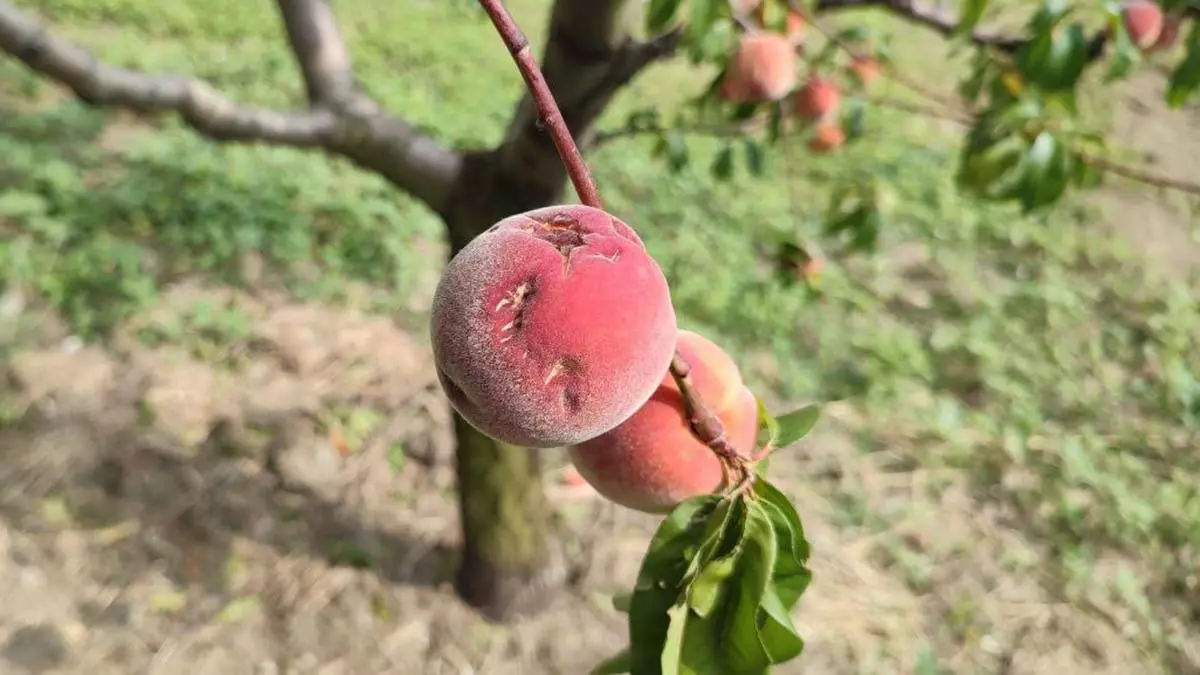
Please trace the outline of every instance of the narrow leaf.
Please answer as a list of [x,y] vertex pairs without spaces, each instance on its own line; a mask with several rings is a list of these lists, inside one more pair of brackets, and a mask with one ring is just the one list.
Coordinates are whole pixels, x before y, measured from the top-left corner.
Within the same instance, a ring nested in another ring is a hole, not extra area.
[[661,675],[679,675],[684,638],[684,633],[689,616],[688,607],[684,604],[674,606],[668,611],[669,619],[669,625],[664,645],[660,657]]
[[761,632],[762,641],[769,655],[771,663],[777,664],[786,662],[800,655],[805,647],[805,642],[798,632],[787,609],[772,586],[767,588],[761,604],[764,616]]
[[813,429],[820,417],[821,407],[815,404],[810,404],[777,418],[779,430],[778,447],[785,447],[803,438]]
[[725,632],[726,646],[724,653],[727,666],[732,673],[760,673],[770,665],[770,659],[759,635],[758,620],[759,606],[768,586],[777,553],[775,534],[769,518],[756,499],[748,502],[746,525],[746,544],[736,572],[737,592],[726,619]]

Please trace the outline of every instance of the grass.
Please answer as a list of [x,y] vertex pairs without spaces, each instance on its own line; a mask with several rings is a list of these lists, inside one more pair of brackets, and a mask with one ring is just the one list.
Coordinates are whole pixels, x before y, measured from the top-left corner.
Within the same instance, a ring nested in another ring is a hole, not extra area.
[[[971,559],[970,540],[901,535],[904,523],[958,489],[967,493],[974,522],[1005,531],[996,575],[974,570],[989,588],[1010,577],[1033,578],[1048,597],[1109,621],[1145,658],[1169,671],[1197,666],[1200,598],[1200,352],[1194,345],[1200,326],[1194,279],[1164,277],[1124,238],[1096,225],[1105,215],[1076,202],[1035,217],[967,200],[951,184],[956,140],[932,126],[877,110],[862,141],[837,158],[771,157],[764,177],[715,182],[703,170],[716,145],[698,140],[693,171],[670,175],[642,140],[623,141],[595,153],[594,164],[611,206],[639,229],[671,281],[682,324],[717,338],[743,361],[748,380],[779,398],[845,399],[854,405],[853,453],[881,474],[929,477],[899,505],[846,477],[808,476],[806,482],[830,498],[832,519],[844,531],[878,539],[879,562],[920,595],[955,586],[950,572]],[[351,288],[364,289],[368,307],[403,314],[421,331],[420,286],[442,256],[440,224],[414,201],[342,162],[292,150],[213,146],[170,120],[147,125],[61,101],[8,60],[0,61],[0,105],[21,111],[0,120],[0,272],[7,286],[24,288],[47,302],[84,338],[101,339],[147,304],[169,279],[199,273],[229,284],[275,284],[303,297],[342,303]],[[364,81],[385,104],[448,142],[471,147],[498,139],[521,82],[485,21],[465,3],[372,3],[347,0],[338,7]],[[70,36],[123,66],[194,72],[247,102],[283,105],[295,100],[299,85],[269,3],[153,3],[134,0],[54,0],[38,4]],[[816,296],[783,279],[767,263],[762,242],[818,233],[827,193],[836,180],[864,175],[885,179],[895,199],[877,258],[849,258],[829,271]],[[244,316],[223,307],[192,307],[140,331],[146,342],[178,341],[201,358],[244,336]],[[989,629],[979,592],[949,601],[928,618],[943,657]],[[672,64],[651,72],[613,107],[610,123],[646,101],[670,103],[694,88],[689,70]],[[541,37],[544,1],[509,3],[535,41]],[[249,273],[248,259],[261,254],[267,276]],[[929,67],[903,51],[917,72]]]

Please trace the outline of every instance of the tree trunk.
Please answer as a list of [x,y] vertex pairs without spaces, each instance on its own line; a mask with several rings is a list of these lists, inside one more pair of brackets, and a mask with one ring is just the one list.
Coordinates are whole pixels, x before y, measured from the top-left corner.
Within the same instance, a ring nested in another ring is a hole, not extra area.
[[[457,589],[462,599],[493,620],[539,611],[551,594],[535,591],[551,582],[549,518],[541,482],[540,451],[508,445],[485,436],[455,413],[457,480],[463,543],[461,563],[457,575]],[[562,191],[532,194],[505,177],[498,152],[466,154],[456,198],[450,201],[458,205],[446,218],[452,257],[480,233],[505,216],[556,201]]]

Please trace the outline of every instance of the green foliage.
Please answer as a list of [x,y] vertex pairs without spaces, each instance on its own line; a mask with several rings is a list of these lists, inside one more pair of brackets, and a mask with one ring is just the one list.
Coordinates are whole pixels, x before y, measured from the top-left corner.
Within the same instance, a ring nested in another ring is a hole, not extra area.
[[[964,71],[960,86],[973,122],[957,162],[962,186],[978,198],[1018,204],[1027,211],[1055,205],[1071,191],[1097,187],[1101,171],[1097,158],[1110,154],[1099,129],[1089,127],[1079,118],[1077,97],[1089,84],[1089,68],[1105,68],[1107,83],[1127,76],[1152,60],[1131,42],[1118,5],[1112,4],[1102,22],[1075,3],[1047,0],[1039,3],[1024,25],[1023,40],[1012,53],[973,44],[970,35],[985,21],[991,4],[985,1],[965,2],[954,35],[957,42],[975,51],[972,67]],[[647,25],[652,33],[682,26],[685,47],[692,63],[713,66],[714,73],[706,88],[666,126],[651,125],[659,139],[656,152],[676,174],[689,168],[695,137],[718,130],[723,135],[735,129],[762,145],[785,145],[787,136],[812,133],[801,121],[782,122],[792,102],[729,103],[721,99],[720,86],[742,31],[733,28],[755,18],[733,16],[735,4],[722,0],[652,1],[647,10]],[[835,78],[848,92],[850,49],[887,61],[883,40],[875,44],[866,25],[854,25],[805,33],[801,72]],[[862,186],[851,183],[836,191],[828,216],[827,234],[847,235],[858,250],[874,249],[883,216],[870,200],[853,196]],[[1193,22],[1183,53],[1172,69],[1164,99],[1174,108],[1181,107],[1200,85],[1200,24]],[[843,104],[837,120],[851,144],[870,132],[873,122],[865,112],[874,106],[870,98],[849,97]],[[710,171],[716,180],[728,180],[740,169],[730,142],[714,156]],[[782,32],[788,3],[783,0],[765,0],[765,29]],[[1096,48],[1105,31],[1110,34],[1107,51]],[[757,162],[750,168],[759,174]]]
[[592,673],[671,674],[766,673],[774,665],[792,660],[803,651],[804,644],[788,614],[812,579],[807,566],[809,551],[799,516],[785,495],[761,477],[751,490],[729,498],[710,496],[694,498],[676,508],[659,527],[644,558],[628,608],[631,646],[598,666]]

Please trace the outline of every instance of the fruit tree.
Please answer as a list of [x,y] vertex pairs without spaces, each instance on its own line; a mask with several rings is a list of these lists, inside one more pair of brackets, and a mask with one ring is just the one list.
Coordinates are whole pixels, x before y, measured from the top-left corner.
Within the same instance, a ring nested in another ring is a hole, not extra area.
[[[690,161],[688,138],[707,134],[723,140],[710,168],[720,178],[740,168],[754,173],[797,139],[814,155],[837,152],[869,128],[871,106],[891,106],[961,124],[965,130],[957,172],[959,186],[980,199],[1015,202],[1027,210],[1046,208],[1071,191],[1092,188],[1108,173],[1200,195],[1200,186],[1120,162],[1077,110],[1081,88],[1114,81],[1143,66],[1161,69],[1168,105],[1181,108],[1200,84],[1200,3],[1178,0],[1086,4],[1044,0],[1014,33],[987,28],[988,0],[963,0],[955,9],[912,0],[555,0],[540,66],[519,27],[500,0],[479,0],[528,86],[500,144],[484,150],[451,148],[380,106],[358,82],[330,0],[276,0],[280,17],[305,85],[308,104],[289,111],[242,106],[201,80],[186,76],[135,72],[101,62],[53,34],[34,13],[0,1],[0,49],[92,104],[174,114],[214,141],[310,147],[377,173],[442,216],[452,253],[433,300],[431,337],[439,381],[454,411],[463,553],[458,576],[458,593],[489,616],[501,618],[521,609],[522,591],[542,575],[550,537],[540,483],[538,449],[565,446],[579,475],[605,497],[625,507],[665,516],[647,551],[633,592],[615,601],[629,616],[630,646],[595,673],[760,673],[800,655],[804,644],[789,616],[810,581],[808,546],[797,509],[766,475],[767,458],[807,434],[820,414],[815,404],[774,418],[744,383],[731,355],[703,335],[678,329],[668,281],[638,234],[639,224],[607,211],[581,151],[630,136],[654,136],[666,170],[681,171]],[[893,63],[887,44],[853,22],[855,10],[880,9],[926,28],[972,55],[953,101],[929,93]],[[602,131],[595,126],[614,96],[653,63],[680,57],[713,73],[700,94],[677,111],[639,110],[620,127]],[[887,186],[869,177],[832,190],[825,233],[858,249],[872,249],[887,215]],[[806,243],[781,244],[807,282],[814,283],[824,261]],[[882,77],[910,89],[923,104],[879,98],[870,89]],[[568,181],[581,203],[563,200]]]

